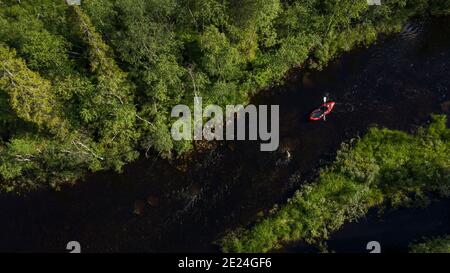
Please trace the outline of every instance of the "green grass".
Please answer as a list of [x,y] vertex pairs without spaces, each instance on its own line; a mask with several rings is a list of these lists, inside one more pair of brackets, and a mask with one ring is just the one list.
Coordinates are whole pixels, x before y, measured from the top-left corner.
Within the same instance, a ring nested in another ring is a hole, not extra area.
[[413,253],[450,253],[450,235],[439,237],[429,239],[421,243],[412,244],[410,247],[410,252]]

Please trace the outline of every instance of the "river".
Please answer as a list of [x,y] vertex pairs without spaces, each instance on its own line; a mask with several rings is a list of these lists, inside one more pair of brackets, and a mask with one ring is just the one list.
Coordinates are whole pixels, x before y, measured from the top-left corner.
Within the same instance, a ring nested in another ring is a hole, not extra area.
[[[318,169],[331,161],[341,143],[361,135],[372,125],[412,132],[429,120],[430,113],[449,113],[450,53],[450,17],[409,22],[401,33],[388,37],[381,37],[377,43],[367,48],[357,48],[333,61],[322,71],[292,71],[284,84],[261,92],[252,99],[255,104],[280,104],[280,150],[275,152],[260,152],[258,142],[221,142],[195,153],[189,158],[182,160],[142,159],[126,167],[123,173],[105,172],[88,175],[85,180],[59,191],[43,190],[21,197],[6,195],[0,196],[0,251],[15,252],[64,252],[68,241],[79,241],[84,252],[193,252],[219,251],[215,242],[226,230],[248,224],[267,213],[275,204],[282,204],[301,184],[314,178]],[[442,201],[426,209],[402,210],[386,214],[389,225],[382,226],[383,220],[373,212],[359,223],[348,224],[329,241],[330,248],[339,251],[365,251],[365,245],[361,246],[366,240],[381,240],[379,234],[386,234],[384,245],[392,251],[405,251],[408,242],[423,235],[448,233],[449,226],[438,219],[449,219],[449,201]],[[337,102],[335,112],[324,122],[312,123],[307,120],[308,113],[320,104],[325,93]],[[423,221],[434,221],[428,229],[412,228],[405,233],[405,225],[422,226]],[[286,150],[292,154],[291,160],[286,160]],[[435,217],[415,217],[421,213]]]

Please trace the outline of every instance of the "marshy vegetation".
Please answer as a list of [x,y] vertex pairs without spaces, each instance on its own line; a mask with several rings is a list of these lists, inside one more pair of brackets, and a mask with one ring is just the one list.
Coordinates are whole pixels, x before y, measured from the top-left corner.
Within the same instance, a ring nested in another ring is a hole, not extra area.
[[438,237],[427,239],[422,242],[419,243],[415,243],[410,246],[410,252],[413,253],[450,253],[450,236],[448,235],[446,236]]
[[321,170],[318,180],[302,186],[288,202],[260,221],[248,227],[231,232],[222,239],[221,244],[223,252],[267,252],[280,247],[283,243],[301,240],[317,244],[327,240],[331,233],[342,227],[345,222],[354,221],[366,214],[369,209],[376,206],[392,207],[422,205],[427,203],[431,194],[443,197],[450,197],[450,189],[450,129],[446,127],[446,116],[435,116],[427,128],[422,128],[414,135],[399,131],[375,128],[370,129],[365,136],[351,144],[343,144],[333,164]]

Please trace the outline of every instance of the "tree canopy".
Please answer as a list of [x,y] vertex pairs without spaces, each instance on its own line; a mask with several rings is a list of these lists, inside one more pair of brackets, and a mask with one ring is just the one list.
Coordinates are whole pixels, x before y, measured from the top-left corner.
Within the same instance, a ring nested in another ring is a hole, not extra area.
[[400,25],[412,16],[425,13],[448,14],[448,1],[406,0],[386,0],[382,6],[369,7],[366,0],[291,0],[287,1],[275,0],[83,0],[81,6],[68,6],[64,0],[1,0],[0,8],[0,190],[19,192],[48,185],[57,187],[65,183],[71,183],[88,171],[110,169],[121,170],[125,164],[134,160],[140,155],[153,151],[163,157],[177,156],[191,149],[193,143],[174,141],[170,135],[171,122],[170,109],[177,104],[192,105],[194,95],[201,95],[205,104],[244,104],[254,92],[282,80],[289,69],[303,65],[319,69],[338,54],[357,45],[366,45],[374,41],[378,33],[386,33],[398,30]]

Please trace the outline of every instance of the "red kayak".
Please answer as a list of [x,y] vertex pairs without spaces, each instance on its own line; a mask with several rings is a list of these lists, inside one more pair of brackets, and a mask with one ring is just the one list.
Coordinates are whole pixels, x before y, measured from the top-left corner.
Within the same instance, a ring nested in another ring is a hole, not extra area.
[[319,108],[313,111],[310,115],[310,120],[313,121],[317,121],[322,119],[327,115],[331,113],[335,105],[335,102],[330,101],[330,102],[325,103]]

